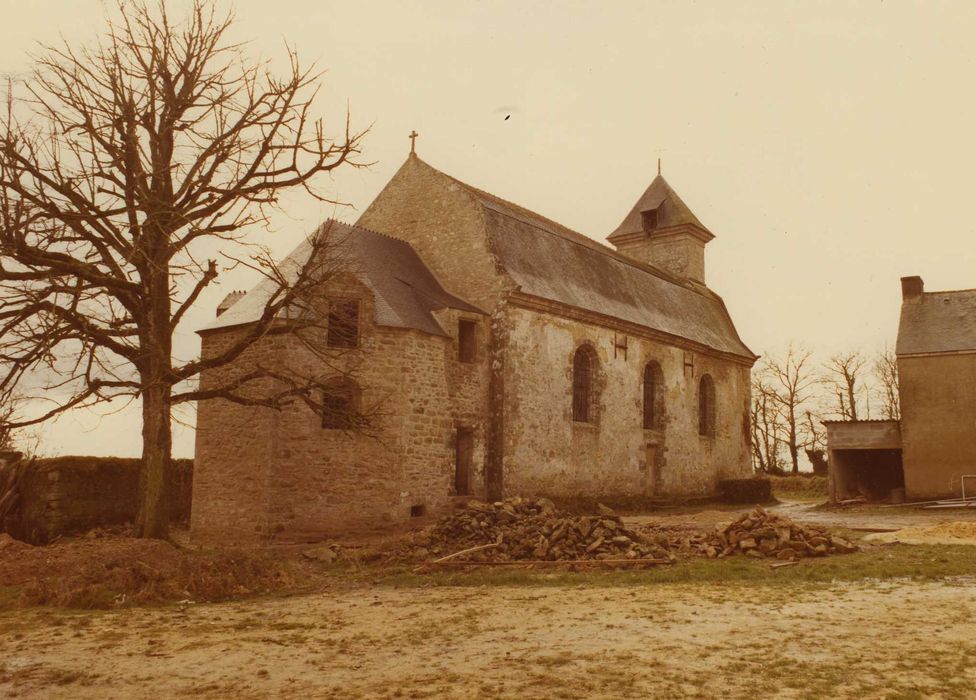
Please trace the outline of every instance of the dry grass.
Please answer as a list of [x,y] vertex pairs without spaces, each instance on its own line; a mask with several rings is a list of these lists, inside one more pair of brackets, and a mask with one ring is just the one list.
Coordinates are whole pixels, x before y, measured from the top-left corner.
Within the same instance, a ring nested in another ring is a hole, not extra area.
[[207,550],[180,548],[168,542],[117,537],[69,540],[40,548],[7,540],[0,545],[0,608],[36,606],[99,609],[184,600],[215,601],[266,593],[304,590],[321,566],[288,553],[265,549]]
[[782,477],[774,476],[769,477],[771,482],[774,497],[781,500],[796,501],[821,502],[826,501],[828,497],[827,484],[827,476],[799,475],[797,476],[786,476]]

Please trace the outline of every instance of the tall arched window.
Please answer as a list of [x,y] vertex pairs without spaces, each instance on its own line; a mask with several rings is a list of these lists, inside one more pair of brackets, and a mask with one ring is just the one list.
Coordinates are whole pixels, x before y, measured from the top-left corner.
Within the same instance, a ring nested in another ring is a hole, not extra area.
[[663,425],[664,411],[664,379],[662,369],[656,361],[650,361],[645,365],[643,379],[643,429],[660,430]]
[[576,351],[573,358],[573,420],[577,422],[594,423],[594,386],[597,364],[597,359],[593,348],[588,345],[582,345]]
[[710,375],[706,374],[701,377],[699,384],[699,433],[703,436],[714,436],[716,424],[716,399],[714,382]]

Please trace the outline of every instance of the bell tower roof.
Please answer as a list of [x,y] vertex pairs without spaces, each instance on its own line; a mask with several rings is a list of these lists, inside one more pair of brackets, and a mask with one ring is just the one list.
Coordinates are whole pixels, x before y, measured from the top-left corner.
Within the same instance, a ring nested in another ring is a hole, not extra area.
[[636,234],[650,234],[660,229],[670,229],[682,226],[692,227],[703,240],[711,240],[714,236],[700,221],[659,173],[640,197],[621,223],[608,237],[609,242],[616,243],[622,239],[632,238]]

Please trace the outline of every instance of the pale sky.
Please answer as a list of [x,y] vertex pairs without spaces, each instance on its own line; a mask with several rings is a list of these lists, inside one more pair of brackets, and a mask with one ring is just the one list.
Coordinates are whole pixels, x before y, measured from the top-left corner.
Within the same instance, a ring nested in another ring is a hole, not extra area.
[[[255,57],[281,58],[285,41],[326,70],[318,112],[339,129],[348,103],[355,126],[373,126],[364,146],[371,170],[337,172],[329,188],[356,209],[334,211],[301,196],[291,197],[274,233],[253,232],[283,255],[327,215],[354,221],[409,153],[408,132],[418,130],[417,152],[429,164],[599,240],[613,230],[653,177],[659,156],[666,179],[717,238],[707,247],[706,282],[724,298],[743,339],[757,353],[780,350],[793,340],[823,355],[854,348],[872,351],[894,342],[900,301],[899,276],[919,274],[930,290],[976,287],[976,225],[970,212],[976,147],[973,77],[976,73],[976,2],[554,2],[449,0],[445,2],[331,2],[327,0],[237,0],[237,37],[250,40]],[[89,42],[105,23],[101,0],[0,0],[0,74],[29,70],[28,50],[61,34],[73,42]],[[107,415],[71,415],[42,431],[42,454],[139,454],[138,409]],[[237,272],[200,302],[179,343],[184,354],[196,353],[200,344],[192,330],[204,324],[225,292],[257,281]],[[176,455],[192,456],[192,429],[176,433]]]

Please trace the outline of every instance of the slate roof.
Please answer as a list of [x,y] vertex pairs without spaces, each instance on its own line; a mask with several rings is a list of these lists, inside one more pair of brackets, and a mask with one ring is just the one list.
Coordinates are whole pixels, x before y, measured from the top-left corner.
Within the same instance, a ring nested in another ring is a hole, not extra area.
[[642,212],[654,209],[658,210],[657,229],[683,225],[692,225],[711,235],[710,231],[705,227],[661,175],[657,175],[620,224],[607,238],[612,241],[616,236],[642,232]]
[[[639,263],[592,239],[535,213],[450,177],[446,176],[462,187],[480,203],[484,210],[489,242],[500,264],[524,293],[647,327],[753,361],[757,357],[740,339],[721,298],[703,286],[678,279],[656,268]],[[667,185],[659,176],[655,181]],[[672,200],[680,202],[675,194]]]
[[896,355],[972,352],[976,350],[976,289],[935,292],[924,292],[919,301],[906,301],[902,304],[896,348]]
[[[414,329],[435,335],[447,335],[431,312],[439,309],[450,308],[483,314],[482,310],[446,291],[409,243],[365,229],[330,220],[325,226],[341,248],[341,255],[347,259],[350,271],[373,292],[375,299],[375,324],[382,326]],[[246,324],[259,319],[267,301],[277,288],[272,280],[264,279],[201,331],[206,331]],[[294,278],[311,253],[311,242],[306,240],[292,251],[278,266],[287,277]]]

